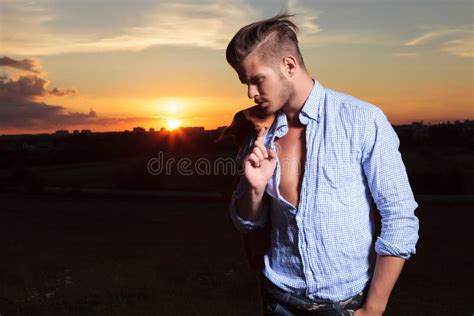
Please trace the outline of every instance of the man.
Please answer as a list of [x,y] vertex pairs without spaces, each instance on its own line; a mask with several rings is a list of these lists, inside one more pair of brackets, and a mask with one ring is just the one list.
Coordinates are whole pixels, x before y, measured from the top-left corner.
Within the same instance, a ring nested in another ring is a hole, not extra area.
[[[324,88],[307,73],[298,45],[297,26],[289,20],[290,14],[280,14],[274,17],[245,26],[231,39],[226,52],[227,61],[236,71],[241,82],[248,86],[248,95],[265,115],[276,115],[270,129],[262,128],[256,138],[249,139],[239,155],[245,171],[234,192],[230,206],[231,217],[239,230],[246,233],[264,226],[271,218],[271,243],[263,258],[263,290],[266,315],[383,315],[389,296],[406,260],[414,253],[418,235],[418,219],[413,213],[417,207],[398,148],[399,140],[383,112],[377,107],[354,97]],[[381,234],[374,237],[374,222],[370,210],[373,198],[381,217]]]

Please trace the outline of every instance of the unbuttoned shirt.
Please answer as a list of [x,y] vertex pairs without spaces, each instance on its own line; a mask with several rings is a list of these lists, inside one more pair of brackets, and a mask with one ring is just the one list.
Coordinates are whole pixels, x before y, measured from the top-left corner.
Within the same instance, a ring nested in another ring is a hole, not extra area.
[[[245,233],[264,225],[270,216],[272,225],[271,245],[264,257],[264,275],[282,290],[312,298],[328,299],[333,301],[342,300],[357,294],[370,282],[375,265],[374,254],[396,256],[407,259],[414,253],[418,235],[419,222],[413,211],[418,207],[413,195],[399,149],[399,139],[384,113],[376,106],[349,95],[326,89],[317,81],[313,79],[314,85],[298,117],[301,123],[305,125],[306,157],[299,202],[295,208],[279,192],[281,162],[277,160],[276,168],[264,191],[269,197],[264,204],[261,216],[255,221],[242,219],[236,211],[235,201],[243,192],[248,184],[244,176],[241,177],[230,202],[230,215],[237,229]],[[288,130],[287,118],[283,111],[279,111],[275,120],[263,139],[266,147],[276,150],[275,139],[284,137]],[[374,221],[371,209],[373,200],[381,217],[381,232],[374,240]],[[239,156],[240,161],[252,150],[254,140],[249,138]]]

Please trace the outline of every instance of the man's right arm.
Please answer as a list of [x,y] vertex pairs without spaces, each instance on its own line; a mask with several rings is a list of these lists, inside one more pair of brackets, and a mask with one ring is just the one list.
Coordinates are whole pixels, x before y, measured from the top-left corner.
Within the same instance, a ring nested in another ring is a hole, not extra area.
[[236,228],[242,233],[246,233],[258,227],[264,227],[268,217],[268,205],[264,198],[264,188],[261,192],[251,188],[244,176],[242,176],[236,190],[234,191],[230,205],[230,214]]
[[258,227],[264,227],[268,216],[268,206],[264,197],[266,185],[274,172],[277,158],[275,153],[271,150],[266,148],[263,141],[266,129],[262,129],[254,143],[252,150],[247,154],[243,160],[244,174],[241,178],[233,195],[230,206],[230,210],[231,216],[237,229],[242,232],[248,232]]
[[253,188],[247,185],[242,194],[241,197],[236,200],[236,208],[237,212],[243,219],[247,220],[254,221],[261,217],[262,211],[263,201],[263,197],[265,192],[265,188]]

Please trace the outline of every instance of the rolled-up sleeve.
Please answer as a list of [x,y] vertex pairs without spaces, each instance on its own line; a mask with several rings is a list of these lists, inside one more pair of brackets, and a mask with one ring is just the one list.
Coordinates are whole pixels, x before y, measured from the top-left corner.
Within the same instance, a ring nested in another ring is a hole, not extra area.
[[237,211],[236,206],[236,201],[243,193],[246,188],[247,183],[244,177],[245,176],[241,176],[238,184],[236,189],[234,190],[229,207],[230,215],[235,227],[241,232],[245,233],[249,232],[258,227],[264,227],[267,221],[268,215],[268,200],[265,198],[263,199],[262,212],[259,218],[253,221],[244,219],[240,217]]
[[362,153],[362,161],[364,170],[372,196],[381,216],[381,233],[375,243],[375,250],[377,254],[382,255],[397,256],[408,260],[416,252],[416,244],[418,240],[419,221],[415,214],[415,210],[418,206],[413,194],[399,149],[399,140],[397,135],[384,113],[378,108],[374,108],[374,114],[367,126]]

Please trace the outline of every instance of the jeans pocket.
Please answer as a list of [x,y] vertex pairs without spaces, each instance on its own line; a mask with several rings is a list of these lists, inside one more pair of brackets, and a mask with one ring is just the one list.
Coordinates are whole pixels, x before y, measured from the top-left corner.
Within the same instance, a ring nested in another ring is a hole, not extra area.
[[363,291],[345,301],[339,305],[339,310],[341,311],[340,315],[343,316],[353,316],[356,310],[362,307],[364,301],[366,293]]

